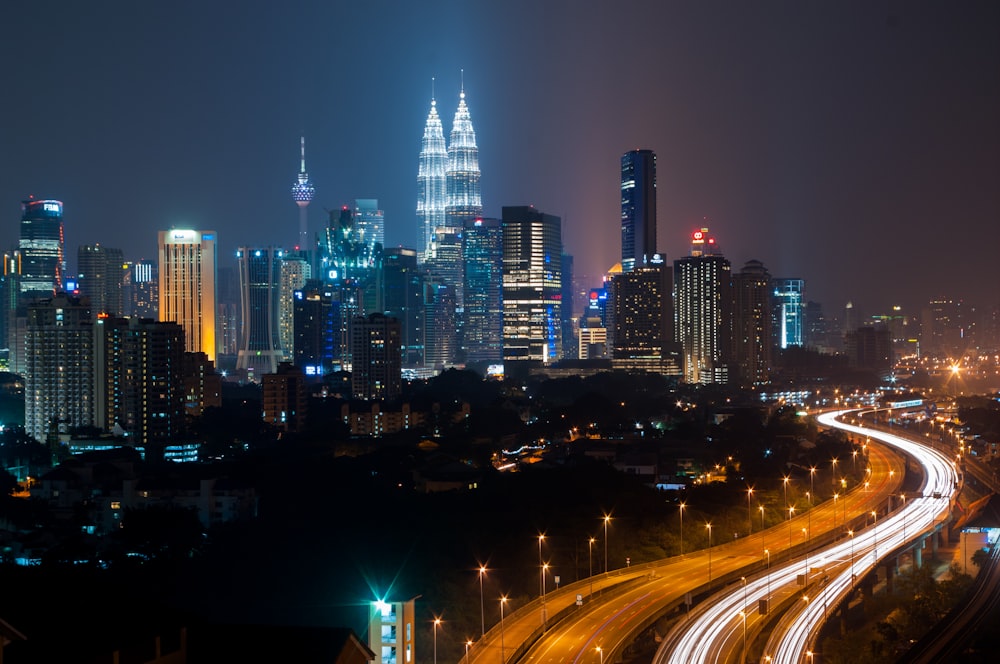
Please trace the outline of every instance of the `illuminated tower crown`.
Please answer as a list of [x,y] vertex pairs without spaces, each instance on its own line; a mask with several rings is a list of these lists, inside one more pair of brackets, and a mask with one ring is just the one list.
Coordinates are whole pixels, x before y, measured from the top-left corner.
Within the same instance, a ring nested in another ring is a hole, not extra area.
[[315,188],[309,179],[305,164],[305,156],[304,137],[300,137],[301,162],[300,171],[295,182],[291,188],[292,198],[299,208],[300,212],[300,225],[298,244],[303,250],[307,248],[308,236],[307,218],[306,209],[313,198],[315,193]]
[[436,108],[436,103],[432,92],[431,108],[426,121],[419,158],[417,215],[420,221],[420,239],[419,250],[422,260],[433,254],[432,247],[433,235],[436,229],[445,225],[445,215],[447,198],[446,187],[446,173],[448,158],[441,121]]
[[480,189],[480,172],[476,139],[469,111],[466,105],[463,80],[459,104],[455,114],[448,149],[447,188],[447,204],[446,213],[448,226],[461,227],[465,220],[482,217],[482,205]]

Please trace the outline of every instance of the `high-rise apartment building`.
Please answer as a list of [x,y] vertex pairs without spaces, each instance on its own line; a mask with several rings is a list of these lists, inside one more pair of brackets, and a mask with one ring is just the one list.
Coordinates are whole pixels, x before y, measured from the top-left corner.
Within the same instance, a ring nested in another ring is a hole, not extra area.
[[652,150],[633,150],[624,154],[621,159],[621,229],[622,271],[627,272],[650,263],[657,252],[656,241],[656,156]]
[[21,293],[28,298],[39,297],[50,297],[58,290],[62,288],[66,270],[64,247],[63,202],[54,200],[39,200],[29,199],[22,202],[22,212],[19,248],[21,256]]
[[217,352],[216,319],[216,295],[217,235],[214,231],[200,231],[180,229],[159,232],[158,238],[159,294],[160,299],[159,320],[165,322],[175,322],[181,325],[185,333],[187,352],[203,352],[214,362]]
[[502,225],[501,220],[477,218],[465,222],[463,241],[462,263],[464,267],[464,314],[463,339],[466,362],[497,363],[502,362],[503,354],[502,323],[502,260],[503,256]]
[[125,313],[124,288],[126,269],[123,253],[120,249],[105,247],[99,244],[93,245],[81,245],[78,249],[78,287],[82,295],[90,299],[92,311],[96,314],[106,314],[110,316],[120,316]]
[[398,320],[380,313],[374,313],[366,317],[358,316],[352,320],[352,394],[355,399],[376,400],[391,400],[400,397],[402,387],[400,343],[400,325]]
[[502,210],[502,231],[503,249],[502,268],[503,290],[503,329],[504,361],[533,360],[551,362],[561,358],[562,329],[561,218],[543,213],[530,206],[504,206]]
[[804,286],[804,280],[799,278],[775,278],[772,282],[773,287],[772,298],[774,309],[774,330],[777,337],[776,342],[777,348],[799,347],[803,345],[803,330],[805,302],[803,298]]
[[158,319],[159,301],[157,263],[152,260],[145,259],[126,264],[124,281],[125,285],[124,290],[125,315],[143,318]]
[[684,382],[707,384],[728,382],[728,358],[730,346],[731,268],[729,261],[722,256],[706,228],[693,233],[691,255],[674,261],[675,325],[675,339],[681,346]]
[[11,346],[11,328],[15,327],[20,297],[21,259],[20,250],[15,250],[3,254],[3,266],[0,275],[0,348],[7,348],[10,353],[17,354]]
[[333,370],[341,362],[341,332],[342,328],[340,302],[334,298],[334,289],[326,286],[319,280],[308,280],[302,289],[295,292],[294,299],[294,343],[293,348],[294,362],[307,376],[321,376]]
[[240,348],[237,359],[237,370],[247,370],[248,379],[259,382],[264,374],[275,373],[284,356],[280,344],[279,319],[279,290],[283,252],[279,249],[242,247],[237,252],[240,280],[242,333]]
[[454,364],[457,351],[458,342],[456,311],[456,299],[454,289],[437,276],[427,275],[423,280],[424,346],[423,356],[425,368],[439,371]]
[[185,431],[184,354],[184,333],[180,325],[170,322],[155,322],[148,319],[101,317],[94,321],[95,409],[95,425],[107,431],[118,430],[133,444],[146,447],[165,444],[179,439]]
[[760,261],[752,260],[747,262],[740,272],[732,275],[733,292],[732,339],[732,362],[736,381],[741,385],[748,386],[759,385],[768,381],[773,363],[771,283],[770,274]]
[[279,268],[280,272],[278,290],[278,320],[279,338],[278,342],[285,361],[292,361],[294,353],[294,304],[295,292],[303,288],[307,280],[311,278],[311,267],[304,252],[285,253],[280,261]]
[[672,374],[678,371],[673,341],[673,301],[671,271],[658,257],[647,264],[614,276],[611,283],[613,314],[613,360],[616,367],[640,369]]
[[94,423],[94,394],[95,366],[93,348],[94,344],[91,311],[87,301],[61,293],[51,298],[39,299],[28,305],[25,339],[25,428],[28,434],[38,440],[44,442],[75,427],[90,426]]
[[305,376],[301,368],[286,362],[282,362],[275,373],[264,375],[262,383],[262,415],[265,422],[285,431],[296,432],[304,429],[307,411]]

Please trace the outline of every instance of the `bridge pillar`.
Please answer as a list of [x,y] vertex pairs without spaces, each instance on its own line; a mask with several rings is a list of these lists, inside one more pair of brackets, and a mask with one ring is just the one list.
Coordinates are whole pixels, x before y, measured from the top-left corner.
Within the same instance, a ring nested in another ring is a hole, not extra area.
[[887,560],[884,567],[885,571],[886,587],[887,594],[891,595],[894,591],[894,585],[893,581],[894,577],[895,560]]
[[931,538],[932,550],[932,558],[937,560],[938,554],[939,540],[941,536],[941,529],[935,529],[932,534]]
[[914,567],[916,569],[922,568],[922,553],[924,546],[925,542],[925,538],[919,538],[914,545],[913,551]]
[[873,595],[874,584],[876,579],[877,574],[873,569],[873,573],[865,576],[861,583],[862,595],[863,602],[866,602],[870,601]]

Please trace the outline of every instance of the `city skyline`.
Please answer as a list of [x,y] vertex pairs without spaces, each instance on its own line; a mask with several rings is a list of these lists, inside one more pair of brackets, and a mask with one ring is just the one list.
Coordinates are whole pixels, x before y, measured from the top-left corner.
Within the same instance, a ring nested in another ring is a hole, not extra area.
[[[811,8],[783,2],[769,7],[573,4],[575,29],[561,28],[565,7],[559,2],[475,8],[453,3],[401,8],[389,19],[376,7],[268,8],[234,22],[225,8],[182,3],[169,7],[96,8],[82,15],[67,2],[18,3],[11,11],[12,25],[45,25],[49,45],[43,54],[32,49],[33,30],[15,31],[3,46],[0,71],[8,81],[32,81],[34,103],[11,104],[0,113],[0,208],[7,237],[16,238],[19,204],[29,196],[64,201],[67,254],[93,242],[121,248],[130,261],[155,256],[155,231],[170,227],[218,230],[221,256],[233,258],[239,244],[286,246],[297,228],[297,210],[288,197],[288,182],[299,172],[300,136],[310,141],[309,176],[317,191],[309,210],[310,232],[317,233],[329,210],[359,198],[377,199],[385,212],[386,245],[417,247],[414,163],[427,110],[427,86],[437,76],[437,97],[450,102],[463,87],[473,101],[486,217],[498,217],[502,206],[532,204],[563,218],[565,248],[575,256],[580,286],[594,286],[619,253],[619,157],[630,149],[650,149],[658,154],[658,247],[670,262],[685,255],[684,238],[700,225],[710,225],[735,265],[759,258],[774,275],[806,279],[806,296],[834,315],[850,300],[866,314],[900,303],[912,313],[933,296],[960,298],[980,306],[997,304],[984,268],[998,242],[1000,159],[999,45],[1000,9],[989,3],[970,3],[959,10],[927,4]],[[498,57],[494,49],[474,48],[486,24],[499,34],[521,30],[544,35],[529,54]],[[384,54],[357,56],[373,28],[390,35]],[[972,240],[947,254],[948,234]],[[333,45],[324,36],[331,25],[346,27]],[[430,26],[448,39],[427,40]]]

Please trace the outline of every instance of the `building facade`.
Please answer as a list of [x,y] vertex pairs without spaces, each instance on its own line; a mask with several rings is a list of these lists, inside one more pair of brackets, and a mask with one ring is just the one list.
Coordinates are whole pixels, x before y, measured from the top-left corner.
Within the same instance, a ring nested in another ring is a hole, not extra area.
[[633,150],[624,154],[621,159],[621,229],[622,271],[627,272],[650,263],[657,252],[656,243],[656,157],[652,150]]
[[352,320],[352,394],[354,399],[375,400],[393,400],[400,396],[402,387],[400,343],[400,324],[398,320],[380,313],[374,313],[366,317],[358,316]]
[[132,444],[146,447],[166,444],[180,439],[185,432],[184,355],[184,334],[180,325],[170,322],[156,322],[149,319],[100,317],[94,321],[95,409],[95,426],[108,431],[120,431]]
[[504,361],[535,360],[549,363],[562,357],[562,331],[561,218],[541,212],[530,206],[504,206],[502,210],[502,232],[503,248],[502,269],[503,327]]
[[772,282],[772,295],[774,326],[777,347],[781,349],[792,347],[799,347],[803,345],[804,301],[803,297],[804,287],[804,280],[799,278],[775,278]]
[[248,379],[259,382],[264,374],[275,373],[284,356],[280,345],[279,314],[279,295],[283,251],[275,248],[256,248],[242,247],[237,252],[240,281],[242,331],[240,348],[237,358],[237,370],[247,370]]
[[94,392],[95,370],[93,330],[91,312],[88,301],[61,293],[49,299],[40,299],[28,305],[25,340],[25,429],[29,435],[42,442],[54,439],[76,427],[94,425]]
[[463,337],[466,362],[499,363],[503,357],[502,320],[502,259],[503,255],[502,222],[498,219],[477,218],[465,221],[462,261],[464,268],[464,314]]
[[735,381],[744,386],[760,385],[768,381],[773,364],[771,278],[767,270],[759,260],[748,261],[740,272],[733,275],[732,357]]
[[217,294],[216,289],[217,247],[217,234],[213,231],[177,230],[159,231],[158,241],[159,291],[159,320],[163,322],[176,322],[184,329],[187,352],[203,352],[214,362],[217,352],[216,319]]
[[708,229],[702,229],[693,233],[691,255],[674,261],[675,304],[675,337],[681,348],[684,381],[690,383],[710,384],[728,382],[728,357],[730,348],[731,264],[719,252],[714,239],[708,235]]
[[90,299],[92,311],[96,314],[106,314],[110,316],[121,316],[125,314],[124,287],[127,266],[125,265],[123,253],[120,249],[105,247],[99,244],[83,245],[78,248],[78,287],[82,294]]
[[19,251],[21,256],[21,294],[28,298],[49,297],[62,288],[66,270],[64,247],[63,202],[55,200],[39,200],[29,199],[22,202],[22,215],[20,225]]

